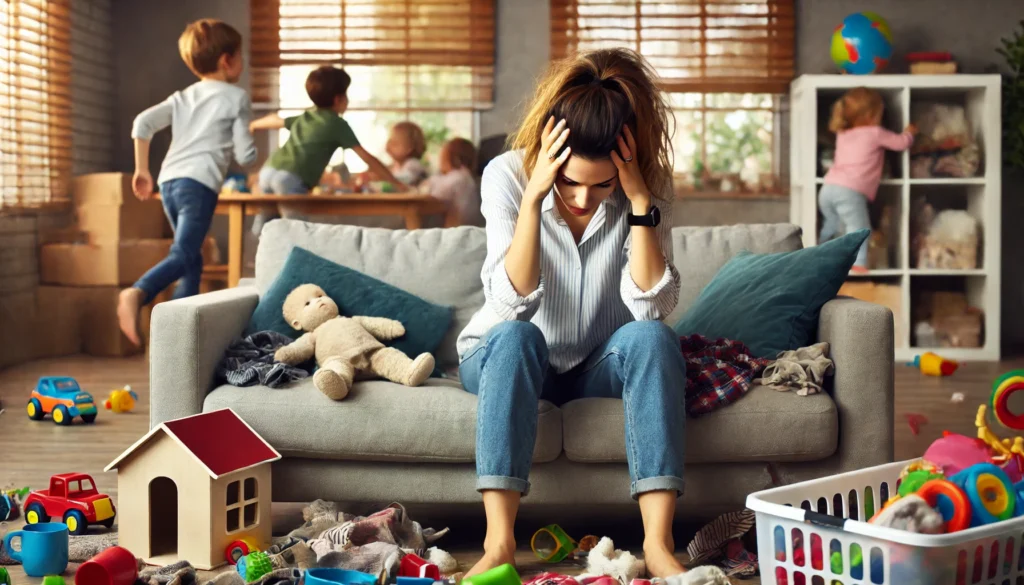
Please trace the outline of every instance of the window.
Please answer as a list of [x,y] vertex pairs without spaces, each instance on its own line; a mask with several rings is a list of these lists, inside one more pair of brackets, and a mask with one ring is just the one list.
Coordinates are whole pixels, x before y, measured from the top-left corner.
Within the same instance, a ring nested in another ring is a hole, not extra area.
[[228,484],[226,492],[226,531],[230,533],[254,526],[259,523],[258,510],[258,482],[253,476],[242,481],[235,481]]
[[641,53],[656,70],[674,112],[675,130],[673,137],[675,180],[688,190],[749,192],[778,190],[779,161],[774,158],[777,140],[779,95],[785,93],[794,73],[794,0],[551,0],[551,56],[558,59],[578,51],[617,46],[631,47]]
[[69,494],[73,494],[80,491],[79,482],[77,481],[72,481],[68,483],[68,490]]
[[23,208],[40,208],[69,201],[71,163],[71,111],[70,0],[0,0],[0,209]]
[[[435,152],[446,138],[458,136],[473,138],[474,112],[492,106],[494,50],[494,4],[488,0],[251,0],[253,28],[252,55],[254,101],[257,109],[277,111],[283,116],[295,115],[311,105],[303,86],[309,70],[326,63],[343,66],[353,79],[349,92],[349,109],[344,116],[365,148],[382,157],[389,128],[397,121],[409,119],[422,127],[428,139],[428,152]],[[354,172],[365,170],[365,164],[351,153],[338,152],[331,164],[345,163]],[[287,139],[287,131],[280,131],[280,143]]]
[[94,487],[90,480],[84,478],[81,482],[81,489],[84,491],[89,491],[94,489]]

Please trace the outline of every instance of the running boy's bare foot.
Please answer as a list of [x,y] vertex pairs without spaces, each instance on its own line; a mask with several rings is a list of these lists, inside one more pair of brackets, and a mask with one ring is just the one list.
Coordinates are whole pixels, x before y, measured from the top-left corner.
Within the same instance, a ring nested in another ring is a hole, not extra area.
[[499,543],[492,545],[485,541],[484,546],[485,552],[483,556],[464,576],[468,577],[482,573],[507,563],[515,565],[515,540],[509,542]]
[[140,310],[144,292],[137,288],[128,288],[121,291],[118,298],[117,315],[120,329],[124,334],[134,345],[138,346],[142,345],[138,330],[138,323]]
[[644,548],[644,560],[648,576],[652,577],[665,578],[685,572],[685,570],[681,563],[675,558],[671,550],[663,544],[645,543]]

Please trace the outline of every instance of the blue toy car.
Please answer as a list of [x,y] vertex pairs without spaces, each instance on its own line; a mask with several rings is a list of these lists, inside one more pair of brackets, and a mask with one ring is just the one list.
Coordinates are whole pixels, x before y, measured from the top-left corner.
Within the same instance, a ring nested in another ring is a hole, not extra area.
[[41,377],[33,391],[26,410],[30,420],[41,420],[47,414],[51,414],[53,421],[59,425],[71,425],[73,417],[80,416],[85,423],[94,423],[98,412],[92,396],[88,393],[81,390],[78,384],[73,378],[65,377]]

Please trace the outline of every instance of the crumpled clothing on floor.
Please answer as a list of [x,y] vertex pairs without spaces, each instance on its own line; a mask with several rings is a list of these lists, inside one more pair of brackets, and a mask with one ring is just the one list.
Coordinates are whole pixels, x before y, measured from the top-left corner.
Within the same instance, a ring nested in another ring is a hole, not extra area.
[[731,585],[730,581],[721,568],[710,566],[702,566],[690,570],[681,574],[672,576],[665,579],[652,579],[653,585]]
[[834,364],[828,356],[829,352],[829,343],[821,342],[811,346],[788,351],[781,352],[775,362],[765,368],[761,378],[754,380],[754,383],[769,386],[778,391],[788,391],[795,390],[798,395],[805,396],[821,392],[825,377],[833,370]]
[[753,511],[745,509],[740,511],[725,514],[720,516],[700,529],[686,548],[692,564],[699,564],[710,561],[720,563],[730,576],[747,577],[755,575],[758,570],[757,556],[745,549],[740,539],[754,527],[755,515]]

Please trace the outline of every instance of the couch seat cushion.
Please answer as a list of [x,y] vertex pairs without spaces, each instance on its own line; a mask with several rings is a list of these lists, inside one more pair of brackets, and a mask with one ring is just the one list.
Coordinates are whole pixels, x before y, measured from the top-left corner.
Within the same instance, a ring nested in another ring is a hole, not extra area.
[[[454,381],[443,379],[430,379],[421,387],[413,388],[380,380],[358,382],[345,400],[336,402],[327,398],[314,387],[310,377],[286,388],[276,389],[259,386],[241,388],[228,385],[217,387],[205,399],[204,412],[229,407],[285,456],[319,459],[464,463],[475,461],[476,422],[477,397],[465,391]],[[557,458],[562,449],[561,412],[549,402],[541,401],[538,420],[538,433],[534,457],[536,462],[550,462]]]
[[[686,419],[686,462],[691,463],[717,463],[815,461],[833,455],[838,445],[838,413],[834,402],[827,393],[802,397],[792,393],[778,391],[756,385],[748,394],[733,404],[698,418]],[[565,454],[570,460],[580,462],[626,462],[623,407],[621,400],[606,398],[589,398],[572,401],[561,406]]]

